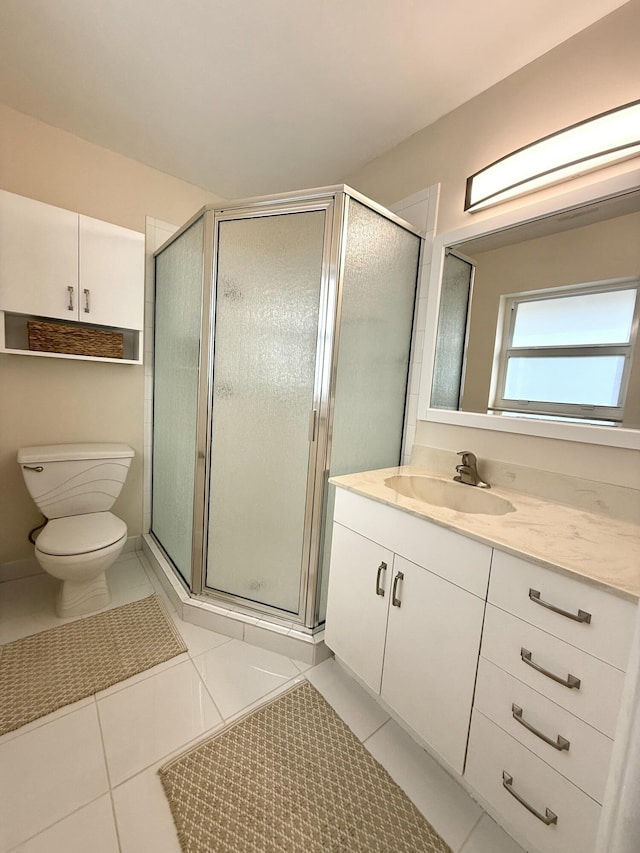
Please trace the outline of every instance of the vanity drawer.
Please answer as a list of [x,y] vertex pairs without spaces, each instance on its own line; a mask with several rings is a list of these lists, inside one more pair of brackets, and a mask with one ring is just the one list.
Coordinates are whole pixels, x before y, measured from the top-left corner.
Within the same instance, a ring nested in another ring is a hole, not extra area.
[[[500,822],[517,838],[525,841],[528,849],[533,848],[541,853],[591,853],[594,849],[601,807],[593,800],[475,709],[473,713],[465,779],[500,817]],[[514,797],[515,793],[540,814],[539,818]],[[541,818],[552,820],[554,814],[558,822],[546,824]]]
[[[481,652],[482,656],[594,727],[609,737],[614,737],[625,673],[488,603],[486,613]],[[568,687],[533,667],[541,667],[549,673],[564,680],[579,679],[579,687]]]
[[487,594],[492,549],[488,546],[407,512],[337,487],[334,514],[335,521],[372,540],[380,543],[393,552],[483,599]]
[[501,608],[620,669],[625,670],[633,635],[637,604],[582,581],[528,562],[495,549],[493,557],[489,590],[489,601]]
[[[478,710],[598,802],[602,803],[613,741],[572,714],[482,657],[480,660],[474,705]],[[552,744],[544,740],[542,736],[549,738]],[[534,727],[537,734],[526,726]]]

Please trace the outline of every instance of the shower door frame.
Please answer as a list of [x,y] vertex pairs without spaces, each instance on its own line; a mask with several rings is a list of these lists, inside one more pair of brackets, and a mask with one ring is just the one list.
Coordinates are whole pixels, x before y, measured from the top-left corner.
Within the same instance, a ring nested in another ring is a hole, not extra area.
[[[235,201],[225,206],[207,205],[191,217],[153,255],[158,254],[199,219],[203,217],[203,270],[195,460],[191,575],[188,585],[158,539],[153,538],[173,567],[175,575],[190,595],[203,601],[221,601],[230,603],[236,609],[303,626],[312,631],[323,629],[318,623],[320,603],[321,565],[325,527],[324,518],[332,434],[344,267],[344,252],[350,199],[357,201],[418,237],[424,237],[420,230],[404,219],[347,185],[338,185]],[[326,215],[320,289],[313,403],[310,415],[308,470],[298,614],[206,586],[208,542],[208,512],[211,483],[211,456],[213,413],[213,367],[218,248],[218,224],[223,221],[324,210]]]
[[[202,347],[201,359],[207,350],[206,384],[206,412],[199,411],[204,429],[198,432],[196,440],[199,474],[196,481],[205,485],[199,496],[195,493],[194,514],[198,518],[197,535],[194,525],[194,544],[192,582],[192,594],[228,602],[236,606],[311,627],[310,603],[315,604],[318,577],[323,499],[328,446],[327,438],[330,404],[329,395],[335,332],[335,309],[337,297],[337,255],[344,204],[344,193],[325,193],[313,198],[278,199],[231,206],[214,211],[207,243],[211,249],[210,270],[208,302],[208,347]],[[219,224],[226,221],[301,214],[321,211],[325,215],[321,270],[318,284],[319,298],[314,378],[309,416],[309,448],[307,460],[307,480],[298,601],[297,613],[207,586],[208,524],[208,506],[214,473],[211,463],[213,432],[213,389],[216,300],[218,269]]]

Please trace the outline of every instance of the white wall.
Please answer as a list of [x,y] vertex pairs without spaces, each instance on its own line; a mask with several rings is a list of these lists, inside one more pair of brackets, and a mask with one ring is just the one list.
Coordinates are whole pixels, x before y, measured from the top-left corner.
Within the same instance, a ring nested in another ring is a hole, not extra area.
[[[391,205],[437,183],[441,184],[436,232],[445,232],[539,200],[638,167],[637,158],[530,196],[473,215],[463,211],[466,178],[500,157],[536,139],[592,115],[637,99],[640,68],[637,35],[640,30],[640,0],[634,0],[626,5],[360,169],[345,178],[346,182],[384,204]],[[640,453],[634,451],[417,421],[415,443],[450,450],[472,449],[481,456],[640,489]]]
[[[113,441],[129,443],[137,454],[115,511],[126,521],[131,536],[141,533],[143,523],[144,367],[0,354],[0,564],[25,558],[34,553],[26,535],[41,519],[25,488],[16,459],[17,448],[25,445],[89,441]],[[219,197],[0,105],[0,188],[143,232],[147,215],[180,224],[206,203],[220,201]]]

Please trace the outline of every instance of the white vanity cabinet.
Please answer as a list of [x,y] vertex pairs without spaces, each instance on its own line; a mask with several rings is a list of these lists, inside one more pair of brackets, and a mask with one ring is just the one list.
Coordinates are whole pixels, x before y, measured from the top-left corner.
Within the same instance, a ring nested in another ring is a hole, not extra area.
[[140,339],[144,323],[144,235],[135,231],[0,190],[0,310],[3,314],[4,352],[26,351],[26,318],[46,318],[128,331],[132,343],[128,348],[139,357]]
[[492,549],[427,521],[338,488],[336,496],[325,636],[326,644],[346,666],[368,686],[396,716],[459,774],[463,771]]
[[599,588],[496,550],[493,558],[465,778],[509,831],[542,853],[588,853],[594,849],[633,630],[637,604]]

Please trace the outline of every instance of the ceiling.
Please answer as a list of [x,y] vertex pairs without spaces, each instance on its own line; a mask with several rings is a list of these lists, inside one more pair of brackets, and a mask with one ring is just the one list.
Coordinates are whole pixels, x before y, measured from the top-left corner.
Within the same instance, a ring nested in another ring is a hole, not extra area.
[[351,172],[623,4],[621,0],[419,0],[1,0],[0,5],[0,102],[41,120],[229,199],[341,182]]

